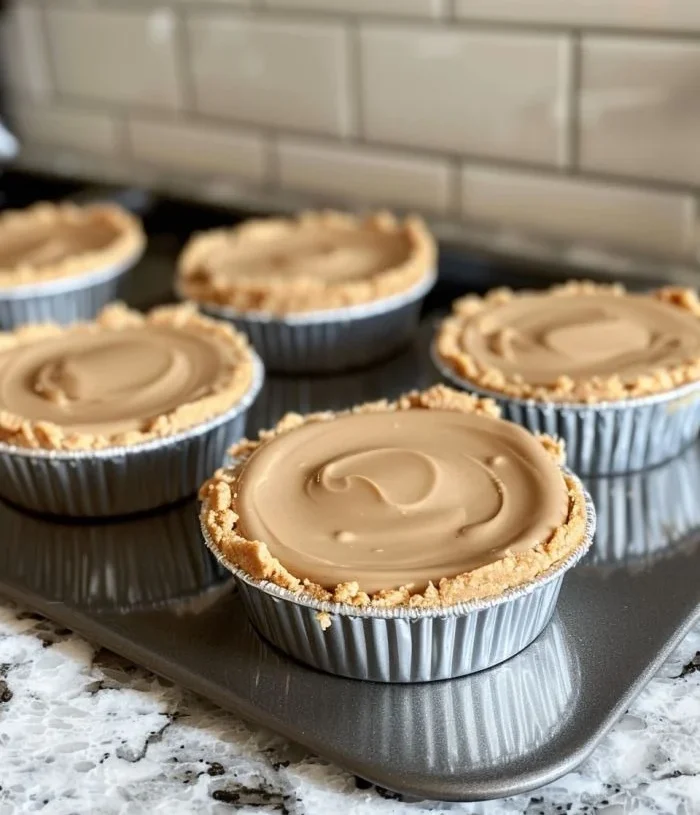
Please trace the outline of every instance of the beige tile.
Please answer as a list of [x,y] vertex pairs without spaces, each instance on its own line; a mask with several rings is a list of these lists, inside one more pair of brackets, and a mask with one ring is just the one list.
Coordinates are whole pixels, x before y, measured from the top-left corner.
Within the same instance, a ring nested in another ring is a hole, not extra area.
[[51,89],[50,74],[46,58],[46,44],[42,27],[41,12],[39,7],[31,4],[14,2],[7,9],[3,17],[0,13],[0,61],[5,81],[10,86],[36,98],[45,97]]
[[105,162],[104,156],[93,153],[89,153],[71,148],[57,147],[27,143],[22,149],[14,166],[44,173],[66,177],[72,180],[83,179],[120,184],[129,184],[135,182],[141,185],[152,186],[155,180],[140,167],[136,167],[132,162],[116,156]]
[[[217,7],[224,8],[228,7],[240,9],[249,8],[255,4],[259,7],[263,4],[258,0],[130,0],[130,2],[141,5],[162,6],[166,4],[184,6],[189,6],[195,9],[200,9],[203,7]],[[83,0],[89,2],[95,2],[95,0]],[[79,3],[81,0],[72,0]],[[112,2],[112,0],[106,0],[106,2]]]
[[361,33],[363,117],[366,135],[383,142],[441,149],[462,154],[473,154],[554,164],[562,163],[565,157],[567,116],[566,97],[568,62],[567,41],[564,37],[422,28],[411,26],[368,26]]
[[115,154],[119,148],[118,124],[107,114],[59,106],[41,106],[33,104],[15,104],[12,109],[12,122],[14,130],[21,142],[25,142],[71,148],[107,155]]
[[67,94],[106,101],[171,109],[180,107],[180,90],[177,82],[175,49],[177,18],[170,8],[160,7],[150,10],[127,12],[89,8],[49,7],[47,11],[48,33],[56,67],[56,80],[59,90]]
[[700,4],[695,0],[611,0],[457,0],[457,14],[465,19],[498,21],[620,27],[658,30],[700,28]]
[[293,9],[314,10],[332,13],[343,13],[369,15],[392,15],[407,17],[440,17],[446,13],[446,0],[266,0],[267,6],[286,9]]
[[264,179],[266,171],[266,147],[261,135],[237,128],[221,128],[198,124],[188,124],[137,118],[129,120],[128,131],[131,153],[135,159],[161,167],[167,167],[182,174],[231,175],[259,182]]
[[341,24],[288,21],[240,15],[191,15],[189,22],[191,61],[196,93],[197,108],[202,112],[246,122],[339,135],[347,134],[350,129],[350,108],[346,34]]
[[471,166],[467,166],[462,173],[462,213],[466,219],[557,237],[576,240],[585,245],[619,247],[641,252],[673,256],[688,255],[692,249],[694,208],[692,198],[687,195],[660,192],[629,186],[617,186],[581,180]]
[[399,151],[395,152],[346,145],[332,146],[307,140],[282,139],[278,148],[279,173],[281,186],[289,190],[311,193],[331,201],[345,201],[364,206],[389,205],[405,210],[414,209],[446,212],[449,206],[450,182],[450,170],[447,161],[411,156]]
[[586,169],[646,178],[697,184],[700,180],[700,44],[659,40],[637,40],[606,38],[585,38],[583,44],[583,60],[580,101],[580,164]]

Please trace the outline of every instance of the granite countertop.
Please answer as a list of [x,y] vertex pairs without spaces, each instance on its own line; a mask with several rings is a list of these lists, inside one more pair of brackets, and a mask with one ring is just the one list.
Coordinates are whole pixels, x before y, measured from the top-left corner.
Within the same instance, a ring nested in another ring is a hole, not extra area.
[[43,811],[56,815],[220,813],[280,813],[284,815],[415,815],[438,812],[480,815],[581,813],[691,815],[700,814],[700,621],[594,753],[577,771],[538,791],[506,800],[477,804],[408,803],[389,792],[370,785],[268,731],[248,725],[194,695],[36,615],[9,604],[0,604],[0,815]]

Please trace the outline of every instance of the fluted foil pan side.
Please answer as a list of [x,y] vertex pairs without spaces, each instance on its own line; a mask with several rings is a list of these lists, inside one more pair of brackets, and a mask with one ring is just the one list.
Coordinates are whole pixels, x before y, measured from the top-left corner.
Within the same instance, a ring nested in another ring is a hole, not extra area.
[[[256,580],[226,560],[203,526],[204,541],[220,562],[237,576],[242,599],[253,624],[263,637],[292,657],[326,672],[363,680],[403,683],[432,681],[466,675],[502,662],[524,649],[541,633],[554,611],[564,575],[589,550],[595,530],[595,511],[589,495],[585,493],[587,522],[584,539],[576,550],[528,583],[508,590],[495,597],[431,609],[359,607],[317,600],[306,595],[295,593],[267,581]],[[318,620],[319,611],[330,615],[331,625],[324,630]]]
[[382,399],[392,400],[413,389],[423,390],[433,384],[437,378],[427,353],[427,347],[419,330],[419,334],[406,350],[381,363],[376,364],[362,371],[347,372],[343,374],[316,376],[287,376],[283,375],[266,377],[264,388],[249,413],[248,422],[250,435],[257,436],[258,429],[273,427],[288,412],[304,414],[330,410],[335,411],[346,409],[348,405],[355,405]]
[[627,473],[658,465],[678,455],[696,439],[700,430],[700,382],[684,385],[667,392],[649,396],[596,404],[548,403],[507,397],[500,393],[478,387],[460,377],[442,361],[433,346],[432,351],[433,362],[443,377],[452,384],[477,395],[494,399],[502,410],[502,417],[525,427],[534,433],[546,433],[565,441],[567,466],[580,475],[591,476]]
[[29,449],[0,443],[0,496],[23,508],[56,515],[94,517],[123,515],[164,506],[195,493],[202,482],[223,463],[229,446],[245,433],[246,413],[262,387],[265,369],[255,354],[253,376],[248,392],[231,409],[209,421],[172,436],[135,445],[83,451],[53,451]]
[[105,305],[117,298],[121,281],[128,272],[138,262],[141,252],[121,262],[86,273],[39,283],[30,283],[0,290],[0,329],[9,330],[28,323],[55,322],[65,324],[93,319]]
[[270,371],[286,373],[329,373],[364,367],[389,356],[407,345],[417,332],[423,300],[435,283],[436,275],[431,272],[408,291],[372,302],[341,308],[283,316],[277,316],[260,312],[241,312],[222,306],[198,304],[203,312],[216,318],[228,320],[247,335]]

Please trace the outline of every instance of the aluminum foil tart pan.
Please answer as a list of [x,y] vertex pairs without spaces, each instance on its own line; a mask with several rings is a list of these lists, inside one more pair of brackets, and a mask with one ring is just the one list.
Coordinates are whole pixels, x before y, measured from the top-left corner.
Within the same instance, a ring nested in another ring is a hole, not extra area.
[[[242,600],[253,625],[264,638],[290,656],[325,672],[363,680],[398,683],[421,682],[452,678],[476,672],[507,660],[528,646],[543,630],[553,614],[565,574],[589,550],[595,530],[595,512],[590,496],[586,493],[587,528],[584,540],[574,552],[528,583],[492,598],[435,609],[358,607],[313,599],[287,590],[267,581],[256,580],[226,560],[203,527],[204,540],[219,561],[237,576]],[[329,615],[331,625],[323,629],[318,619],[321,612]]]
[[140,252],[125,261],[82,274],[34,284],[24,284],[0,291],[0,329],[9,330],[26,323],[55,322],[65,324],[93,319],[105,305],[117,298],[122,280],[141,257]]
[[597,404],[549,403],[512,398],[476,386],[460,377],[440,359],[433,345],[432,352],[433,362],[444,378],[452,384],[477,395],[494,399],[501,408],[503,418],[522,425],[534,433],[544,433],[565,440],[567,466],[579,475],[590,476],[627,473],[658,465],[678,455],[696,439],[700,430],[700,382],[684,385],[667,392],[639,398]]
[[253,376],[248,392],[231,409],[209,421],[177,434],[136,445],[84,451],[56,451],[29,449],[0,443],[0,497],[26,509],[62,516],[117,516],[157,508],[194,494],[204,480],[223,463],[228,447],[244,434],[247,413],[263,385],[264,367],[255,354]]
[[431,386],[437,378],[429,357],[420,326],[418,337],[406,349],[391,358],[363,370],[334,375],[267,376],[261,393],[248,415],[249,434],[256,437],[260,428],[274,427],[281,418],[289,412],[305,414],[329,410],[338,411],[353,405],[383,399],[395,399],[414,388],[420,390]]
[[239,312],[229,308],[199,304],[203,312],[216,318],[228,320],[245,333],[270,371],[286,373],[330,373],[364,367],[388,357],[407,345],[414,336],[418,327],[423,300],[435,283],[436,277],[432,271],[408,291],[370,303],[280,317],[260,312]]

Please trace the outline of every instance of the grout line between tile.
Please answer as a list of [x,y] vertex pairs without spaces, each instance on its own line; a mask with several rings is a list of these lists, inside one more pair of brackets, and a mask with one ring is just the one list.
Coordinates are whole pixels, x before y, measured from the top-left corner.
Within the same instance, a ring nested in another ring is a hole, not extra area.
[[[450,19],[448,13],[450,0],[443,0],[443,11],[438,14],[410,14],[386,12],[357,12],[344,10],[334,11],[333,9],[294,7],[275,7],[263,0],[250,0],[249,4],[226,4],[216,0],[197,0],[197,2],[170,1],[170,5],[181,8],[187,12],[205,15],[236,14],[247,14],[265,19],[271,18],[302,21],[341,22],[349,16],[355,20],[374,21],[381,23],[399,23],[408,22],[420,25],[442,23]],[[49,0],[55,7],[88,11],[102,10],[144,13],[144,11],[163,5],[164,0],[98,0],[98,5],[86,7],[77,0]]]
[[48,13],[48,7],[42,4],[35,5],[37,11],[39,20],[40,36],[43,43],[46,57],[46,65],[49,72],[49,99],[55,100],[58,92],[57,82],[58,80],[57,63],[49,30]]
[[176,23],[175,30],[175,49],[176,77],[180,92],[183,111],[192,111],[196,109],[196,87],[192,71],[192,65],[187,13],[185,9],[174,7]]
[[561,167],[571,173],[578,171],[579,157],[580,119],[581,54],[581,36],[577,33],[567,39],[566,43],[564,84],[562,91],[564,95],[564,101],[562,113],[564,118],[565,136],[562,146]]
[[281,187],[281,165],[279,151],[279,142],[278,135],[273,131],[269,131],[262,135],[265,147],[265,161],[266,165],[265,172],[265,187],[271,190]]
[[364,137],[364,120],[362,99],[364,94],[362,67],[360,32],[359,23],[355,20],[346,20],[347,64],[348,102],[350,109],[350,134],[356,137]]
[[[576,24],[548,21],[490,20],[477,17],[471,18],[465,15],[457,16],[455,0],[444,0],[443,14],[436,16],[385,12],[352,14],[354,19],[372,23],[412,24],[419,26],[449,23],[449,27],[455,30],[493,30],[527,34],[582,34],[605,37],[636,38],[667,40],[697,40],[700,35],[700,24],[688,29],[679,26],[666,29],[638,27],[632,25]],[[226,6],[218,0],[199,0],[196,4],[175,0],[174,5],[195,13],[235,14],[246,13],[263,18],[270,17],[305,20],[341,21],[348,12],[336,12],[332,10],[297,8],[274,8],[262,0],[251,0],[250,4],[233,4]],[[74,9],[90,12],[101,9],[144,13],[145,8],[163,5],[163,0],[99,0],[99,6],[86,6],[76,0],[50,0],[52,7]]]
[[458,20],[457,15],[457,0],[442,0],[442,6],[441,13],[438,18],[450,24],[454,24]]

